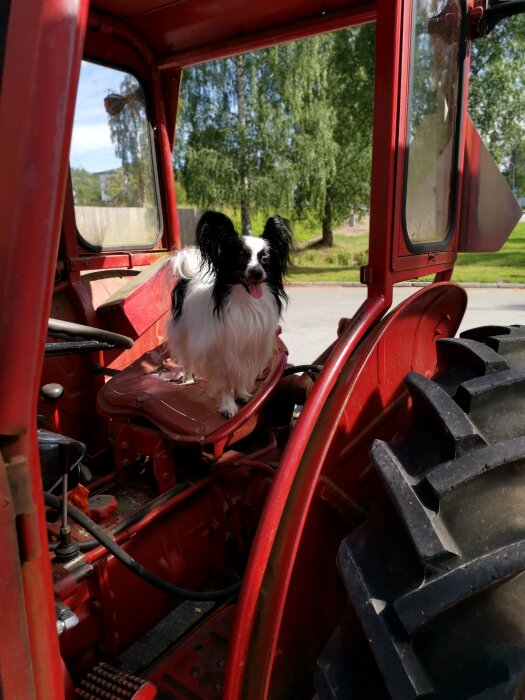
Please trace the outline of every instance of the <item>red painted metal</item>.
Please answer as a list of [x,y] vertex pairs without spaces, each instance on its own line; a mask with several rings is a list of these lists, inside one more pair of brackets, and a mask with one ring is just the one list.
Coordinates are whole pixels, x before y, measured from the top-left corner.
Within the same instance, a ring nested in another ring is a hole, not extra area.
[[[432,377],[437,367],[436,338],[455,335],[466,306],[466,294],[462,288],[444,283],[425,288],[404,302],[377,327],[357,349],[348,363],[342,366],[306,441],[301,417],[282,457],[250,556],[230,647],[225,696],[229,700],[244,698],[289,697],[311,679],[309,671],[342,611],[342,590],[335,567],[337,545],[348,530],[347,518],[334,518],[321,501],[331,502],[339,490],[351,499],[359,486],[359,480],[369,463],[368,452],[373,437],[391,438],[405,421],[408,405],[403,379],[411,369]],[[332,486],[321,500],[315,498],[321,476]],[[308,615],[297,603],[298,599],[308,606]],[[336,513],[342,500],[335,498]],[[320,596],[324,606],[314,605]],[[350,510],[347,516],[359,522]],[[305,680],[302,668],[309,669]],[[339,355],[339,345],[332,354]],[[315,388],[309,400],[315,398]]]
[[[376,16],[375,2],[357,3],[355,6],[329,12],[322,8],[320,13],[310,13],[304,1],[301,8],[297,7],[296,16],[269,31],[243,32],[234,31],[219,43],[211,41],[204,43],[202,33],[198,38],[199,44],[188,46],[186,41],[173,44],[173,55],[158,61],[158,68],[162,70],[185,67],[212,60],[222,59],[242,52],[253,51],[290,41],[295,41],[314,34],[331,32],[354,25],[374,21]],[[244,6],[238,10],[245,16],[247,8]],[[289,12],[289,7],[281,6],[285,11]],[[217,30],[217,23],[212,29]],[[276,5],[267,7],[275,9]]]
[[286,496],[290,489],[297,468],[316,425],[319,413],[326,402],[344,365],[372,324],[377,321],[387,308],[384,298],[379,298],[373,301],[366,301],[353,318],[328,360],[310,395],[286,449],[286,468],[279,470],[265,513],[252,548],[251,563],[246,571],[238,609],[237,619],[229,655],[229,662],[225,688],[225,697],[230,698],[244,697],[242,685],[245,680],[245,671],[250,640],[254,630],[258,598],[260,592],[265,569],[277,527],[284,508]]
[[393,279],[390,265],[392,246],[393,219],[395,190],[392,186],[395,177],[397,152],[399,85],[400,57],[402,46],[402,15],[403,3],[379,0],[377,7],[374,104],[382,107],[374,109],[372,159],[369,263],[364,270],[368,285],[368,294],[370,298],[383,297],[385,310],[391,305]]
[[[370,441],[403,430],[411,408],[402,379],[411,368],[431,377],[436,368],[435,339],[455,333],[466,302],[464,292],[449,283],[457,245],[454,237],[447,251],[411,256],[402,237],[401,209],[407,107],[411,2],[404,0],[364,2],[285,0],[280,3],[204,0],[192,3],[100,0],[90,16],[84,56],[134,72],[142,81],[152,109],[164,224],[163,239],[151,250],[91,252],[77,240],[72,188],[66,173],[76,89],[87,17],[87,1],[19,0],[11,6],[0,110],[0,149],[10,167],[2,171],[0,201],[3,206],[0,366],[10,369],[0,375],[0,445],[3,457],[30,479],[29,497],[18,516],[15,542],[14,513],[7,508],[0,526],[6,544],[1,561],[4,580],[10,582],[7,619],[0,640],[3,691],[13,697],[55,699],[74,695],[73,683],[99,659],[111,661],[180,602],[137,579],[100,546],[85,554],[86,565],[73,572],[49,563],[35,427],[38,390],[43,381],[61,381],[67,390],[58,407],[63,432],[84,439],[103,476],[98,485],[116,512],[103,511],[102,525],[139,561],[165,578],[187,588],[218,588],[236,579],[249,557],[238,606],[222,608],[147,675],[170,697],[184,690],[201,698],[251,699],[312,695],[311,674],[318,653],[340,616],[345,597],[335,569],[336,547],[344,535],[359,522],[374,480],[368,473]],[[363,270],[369,296],[352,319],[346,319],[312,390],[303,381],[278,381],[287,361],[281,348],[258,395],[231,421],[224,421],[210,404],[184,406],[185,416],[207,424],[193,431],[172,422],[158,401],[145,428],[135,385],[109,409],[104,403],[109,392],[130,380],[152,384],[144,354],[163,344],[170,296],[160,273],[107,303],[127,274],[152,263],[180,242],[171,158],[181,67],[377,19],[377,23],[375,101],[369,265]],[[53,315],[134,335],[138,339],[133,349],[47,360],[40,376],[50,301]],[[416,294],[385,319],[395,281],[434,272],[436,284]],[[74,610],[81,622],[59,640],[65,666],[60,661],[52,602],[53,593]],[[281,403],[289,406],[295,391],[306,403],[294,429],[278,420]],[[92,362],[125,370],[117,381],[91,374]],[[235,623],[227,657],[224,652],[234,613]],[[97,392],[107,416],[96,416]],[[115,448],[109,453],[109,425]],[[466,189],[460,208],[466,210]],[[133,473],[135,463],[145,472]]]
[[75,257],[59,262],[59,268],[64,270],[79,271],[106,269],[126,268],[131,269],[138,267],[145,266],[155,263],[164,252],[160,254],[157,252],[131,252],[127,253],[109,253],[104,255],[92,254],[91,256]]
[[[134,514],[133,520],[128,523],[125,517],[118,520],[119,527],[118,534],[113,535],[115,540],[118,544],[123,544],[147,528],[160,517],[176,508],[186,500],[205,491],[221,477],[222,473],[218,472],[195,483],[187,486],[179,493],[177,487],[167,500],[161,498],[152,502],[148,512],[142,515]],[[107,556],[107,550],[101,546],[86,553],[85,559],[89,563],[93,563],[102,558]],[[111,530],[116,523],[116,518],[114,522],[106,524],[107,528]]]
[[[269,484],[268,475],[257,467],[240,465],[221,469],[214,474],[194,484],[187,482],[169,494],[159,497],[145,507],[144,515],[139,519],[133,514],[123,520],[115,540],[138,561],[161,577],[187,588],[201,590],[220,588],[228,580],[227,553],[232,547],[229,537],[239,529],[248,540],[257,521]],[[61,599],[79,615],[80,623],[61,637],[61,651],[74,680],[83,675],[103,652],[103,658],[109,661],[159,621],[180,601],[152,587],[131,573],[101,547],[86,553],[86,561],[94,565],[94,573],[77,582],[63,575],[59,587]],[[129,614],[134,610],[140,610],[140,615]]]
[[[404,237],[402,216],[405,193],[403,183],[406,164],[406,154],[407,144],[406,140],[409,104],[409,94],[410,62],[411,54],[410,50],[404,50],[401,57],[399,83],[399,102],[400,106],[398,128],[393,146],[397,151],[396,181],[400,184],[395,193],[395,204],[394,225],[392,239],[392,257],[391,264],[394,274],[395,281],[402,281],[417,276],[433,274],[452,267],[455,259],[454,246],[455,238],[449,243],[448,250],[427,252],[417,255],[410,252],[408,248]],[[408,49],[411,45],[412,21],[412,3],[406,2],[403,9],[402,37],[402,46]]]
[[5,670],[19,668],[24,662],[29,665],[32,661],[27,630],[27,623],[24,606],[22,577],[20,569],[19,552],[15,522],[16,515],[12,501],[12,495],[7,474],[7,468],[0,454],[0,501],[3,505],[0,509],[0,527],[2,534],[2,546],[0,550],[0,565],[2,573],[2,625],[0,637],[0,666],[2,670],[2,697],[14,697],[35,698],[35,685],[31,674],[10,673]]
[[155,108],[157,116],[157,127],[156,132],[157,150],[161,173],[161,180],[164,197],[164,204],[163,213],[167,248],[171,250],[181,248],[181,241],[177,208],[172,155],[172,139],[169,134],[166,119],[166,108],[161,77],[157,68],[153,68],[152,83]]
[[[0,390],[3,397],[0,408],[0,432],[3,452],[8,459],[18,455],[27,461],[31,488],[27,494],[33,512],[20,521],[19,538],[33,544],[21,568],[25,611],[19,611],[20,635],[24,635],[24,619],[26,615],[31,658],[21,655],[17,664],[2,666],[2,684],[12,687],[22,667],[35,685],[34,698],[60,698],[63,694],[62,668],[58,648],[49,559],[47,549],[35,420],[40,375],[57,253],[67,168],[68,148],[72,128],[74,99],[78,79],[88,5],[86,0],[22,0],[11,3],[2,76],[2,98],[0,104],[0,149],[3,161],[0,185],[2,272],[0,279],[0,334],[3,340],[0,350]],[[13,644],[2,632],[1,646]],[[34,694],[22,692],[12,697],[31,698]],[[16,604],[14,596],[6,605]],[[1,576],[9,576],[5,568]],[[11,436],[8,445],[4,436]]]
[[141,336],[171,309],[171,290],[175,282],[171,266],[165,257],[158,260],[140,273],[130,278],[127,283],[119,285],[116,291],[107,299],[97,307],[97,315],[107,328],[135,339]]
[[[182,52],[198,51],[207,52],[209,47],[216,51],[213,57],[222,58],[221,47],[241,37],[236,53],[266,46],[275,42],[274,36],[280,42],[296,39],[309,34],[335,30],[349,24],[351,20],[344,20],[344,15],[361,14],[374,8],[374,3],[355,0],[348,2],[341,0],[328,0],[321,5],[315,0],[288,0],[282,3],[253,2],[248,5],[241,0],[205,0],[198,3],[183,3],[135,2],[124,6],[116,0],[99,0],[96,6],[108,15],[116,18],[138,31],[148,42],[158,57],[170,57]],[[264,43],[259,40],[266,36]],[[205,61],[210,58],[198,58]]]
[[236,606],[230,605],[220,608],[212,614],[191,633],[177,649],[175,654],[171,653],[160,659],[146,675],[165,697],[204,698],[211,700],[223,700],[223,680],[230,634]]

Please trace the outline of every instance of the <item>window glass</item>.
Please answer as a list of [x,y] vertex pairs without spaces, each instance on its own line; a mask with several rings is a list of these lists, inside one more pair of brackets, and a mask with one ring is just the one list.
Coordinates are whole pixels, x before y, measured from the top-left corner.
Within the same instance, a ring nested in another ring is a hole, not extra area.
[[414,0],[410,97],[407,142],[405,193],[405,231],[411,244],[439,243],[446,239],[452,222],[456,171],[456,128],[458,113],[458,101],[461,13],[460,0]]
[[131,74],[83,61],[75,113],[70,161],[77,228],[83,243],[96,249],[135,248],[152,247],[159,238],[161,229],[149,123],[147,119],[144,93],[138,81]]

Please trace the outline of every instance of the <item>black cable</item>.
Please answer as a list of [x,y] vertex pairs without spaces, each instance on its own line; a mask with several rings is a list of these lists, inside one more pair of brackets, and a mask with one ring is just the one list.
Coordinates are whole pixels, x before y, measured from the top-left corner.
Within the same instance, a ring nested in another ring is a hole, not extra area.
[[320,373],[323,368],[323,365],[313,365],[305,364],[303,365],[298,365],[285,368],[282,374],[283,377],[300,372],[306,372],[311,371],[316,373]]
[[[152,508],[162,504],[174,496],[182,492],[187,487],[183,484],[180,484],[170,489],[155,500],[154,504],[150,503],[146,504],[133,513],[126,517],[112,528],[109,532],[105,531],[109,535],[115,537],[122,531],[135,524],[145,515],[151,512]],[[100,546],[100,541],[93,539],[87,540],[77,541],[81,552],[88,552]],[[54,552],[59,546],[59,542],[48,542],[48,548],[50,552]],[[62,481],[62,476],[54,487]]]
[[323,367],[322,365],[308,365],[300,365],[288,367],[283,371],[282,377],[283,377],[302,372],[306,373],[312,382],[315,382],[319,373],[320,373]]
[[[195,591],[184,589],[161,578],[143,566],[132,557],[110,537],[98,525],[79,510],[69,503],[67,507],[68,516],[80,525],[96,539],[117,559],[131,571],[151,585],[169,594],[189,600],[200,601],[217,601],[237,594],[241,586],[240,582],[226,588],[215,591]],[[45,491],[44,498],[46,505],[61,510],[61,499]]]

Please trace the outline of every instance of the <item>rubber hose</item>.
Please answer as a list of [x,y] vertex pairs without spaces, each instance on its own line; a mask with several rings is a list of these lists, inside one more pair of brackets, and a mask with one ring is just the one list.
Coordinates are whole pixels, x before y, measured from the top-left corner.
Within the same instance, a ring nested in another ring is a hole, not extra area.
[[298,365],[285,368],[282,374],[283,377],[300,372],[306,372],[311,371],[315,373],[320,373],[323,368],[323,365],[310,365],[306,364],[304,365]]
[[[132,557],[110,537],[98,525],[79,510],[69,503],[67,507],[68,516],[80,525],[105,547],[113,556],[131,571],[148,583],[166,593],[189,600],[198,601],[218,601],[237,594],[241,586],[240,582],[226,588],[215,591],[194,591],[182,588],[163,579],[144,567]],[[44,495],[45,504],[56,509],[61,509],[61,499],[47,492]]]

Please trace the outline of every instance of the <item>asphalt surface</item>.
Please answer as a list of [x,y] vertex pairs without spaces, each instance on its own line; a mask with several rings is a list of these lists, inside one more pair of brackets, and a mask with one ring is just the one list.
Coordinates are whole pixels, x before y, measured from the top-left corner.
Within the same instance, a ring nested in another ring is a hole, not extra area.
[[[283,330],[282,338],[288,348],[290,360],[293,364],[312,363],[336,337],[338,321],[342,317],[351,317],[366,297],[366,287],[325,286],[288,286],[289,304],[283,316],[282,326]],[[525,288],[504,288],[482,287],[466,289],[469,299],[466,313],[458,332],[477,326],[491,324],[525,324]],[[394,290],[394,306],[418,290],[412,287],[399,287]]]

